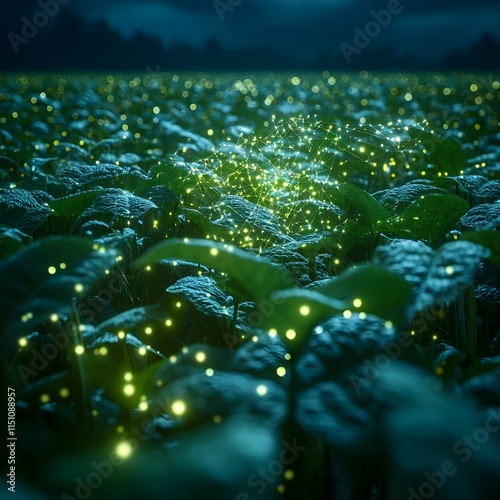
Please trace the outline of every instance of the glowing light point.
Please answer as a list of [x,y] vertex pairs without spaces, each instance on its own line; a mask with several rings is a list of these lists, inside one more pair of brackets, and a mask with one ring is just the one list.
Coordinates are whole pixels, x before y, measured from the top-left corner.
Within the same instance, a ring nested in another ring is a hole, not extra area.
[[48,269],[48,273],[52,275],[54,275],[57,271],[56,267],[54,266],[50,266]]
[[124,459],[128,458],[132,453],[132,449],[129,443],[125,442],[121,442],[116,448],[116,452],[118,456]]
[[79,293],[83,292],[84,288],[82,284],[81,283],[77,283],[75,286],[75,290],[78,294]]
[[453,266],[447,266],[445,269],[446,274],[448,275],[452,275],[455,271]]
[[210,248],[210,254],[213,256],[217,256],[219,252],[220,251],[216,248],[212,248],[211,250]]
[[295,330],[291,329],[290,329],[286,331],[285,335],[287,339],[292,340],[296,338],[296,334]]
[[171,407],[172,411],[175,415],[180,416],[184,414],[186,410],[186,406],[184,402],[180,400],[177,400],[172,403]]
[[206,354],[203,352],[201,351],[196,353],[195,358],[197,362],[202,363],[206,360]]
[[83,345],[77,345],[75,348],[75,353],[78,355],[82,355],[85,351],[85,349]]
[[348,319],[352,317],[352,312],[349,310],[345,310],[343,313],[344,318]]
[[131,384],[126,384],[123,389],[124,394],[127,396],[132,396],[135,392],[135,387]]
[[304,306],[301,306],[299,311],[302,316],[306,316],[310,314],[310,307],[306,305],[302,305]]
[[284,377],[286,374],[286,368],[282,367],[278,367],[276,371],[277,375],[280,377]]
[[360,308],[362,305],[362,300],[358,298],[357,298],[353,300],[353,306],[356,308]]
[[262,384],[258,386],[257,385],[256,391],[258,395],[263,396],[267,394],[268,390],[267,386],[263,384]]

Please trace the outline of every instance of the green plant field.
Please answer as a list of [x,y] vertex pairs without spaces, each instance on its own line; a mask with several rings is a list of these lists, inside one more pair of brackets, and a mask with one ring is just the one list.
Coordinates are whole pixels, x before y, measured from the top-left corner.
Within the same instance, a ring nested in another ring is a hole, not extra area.
[[500,74],[303,74],[1,75],[0,80],[0,339],[7,404],[7,493],[15,491],[24,499],[150,498],[239,500],[268,499],[497,499],[500,449]]

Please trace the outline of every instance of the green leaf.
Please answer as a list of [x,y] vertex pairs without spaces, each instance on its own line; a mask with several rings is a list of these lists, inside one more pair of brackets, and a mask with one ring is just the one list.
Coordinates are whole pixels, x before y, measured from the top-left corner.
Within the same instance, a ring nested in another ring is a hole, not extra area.
[[468,203],[463,199],[455,195],[441,194],[430,194],[411,203],[404,211],[379,225],[378,229],[384,231],[390,232],[399,236],[409,236],[434,244],[442,238],[452,229],[456,226],[460,218],[468,211]]
[[391,213],[386,210],[374,197],[362,189],[352,184],[344,183],[328,190],[328,195],[331,200],[346,213],[347,218],[363,223],[367,223],[372,228],[391,217]]
[[45,199],[52,199],[45,193],[38,191],[34,191],[30,192],[23,189],[9,189],[0,191],[0,224],[14,227],[28,234],[34,232],[40,225],[51,213],[49,207],[44,203]]
[[[330,378],[340,378],[349,370],[355,369],[366,360],[384,352],[381,348],[396,340],[396,328],[377,316],[354,314],[349,318],[342,315],[335,315],[315,328],[309,338],[306,349],[297,364],[297,373],[302,385],[306,386]],[[391,357],[400,357],[403,348],[392,345],[393,349],[385,352],[390,352]]]
[[347,220],[344,224],[334,227],[333,231],[329,235],[318,242],[318,245],[321,250],[334,254],[345,255],[354,247],[369,237],[371,233],[366,227],[353,220]]
[[467,228],[485,230],[494,230],[500,227],[500,203],[496,203],[494,204],[484,204],[478,205],[470,209],[459,221]]
[[477,175],[462,175],[452,178],[457,182],[458,182],[463,190],[467,192],[469,196],[474,197],[480,188],[487,182],[487,178],[483,176]]
[[261,304],[262,325],[252,321],[252,326],[265,328],[267,330],[276,330],[290,346],[298,348],[307,340],[309,333],[314,326],[347,308],[348,301],[336,300],[314,290],[298,289],[292,289],[275,292],[271,297],[270,304]]
[[133,243],[137,238],[137,234],[133,229],[126,227],[121,232],[119,231],[112,232],[105,235],[94,240],[98,245],[104,246],[108,248],[112,247],[118,250],[125,255],[129,255],[132,253]]
[[323,441],[334,447],[336,452],[352,455],[361,455],[365,458],[367,453],[372,452],[378,447],[374,443],[378,427],[376,420],[376,415],[365,401],[360,401],[351,385],[338,380],[326,380],[300,391],[297,396],[297,419],[301,427],[311,434],[317,436]]
[[426,159],[437,168],[439,172],[445,172],[449,175],[460,175],[467,165],[467,157],[460,143],[454,137],[442,137],[422,129],[411,127],[409,130],[410,137],[418,140],[423,146],[427,152]]
[[[384,411],[383,427],[384,443],[377,448],[389,449],[394,473],[391,477],[391,489],[394,493],[394,498],[408,498],[409,485],[417,492],[423,483],[423,478],[431,477],[429,471],[441,471],[446,461],[453,465],[455,472],[465,463],[463,450],[473,450],[464,444],[479,429],[484,428],[486,418],[493,420],[489,413],[468,397],[459,397],[448,391],[439,390],[444,384],[424,372],[418,376],[408,377],[400,367],[397,372],[392,366],[387,370],[381,371],[379,379],[375,383],[390,401],[389,411]],[[498,435],[486,433],[489,443],[483,446],[474,446],[475,450],[467,458],[467,473],[457,475],[442,482],[437,498],[488,498],[498,487],[497,470],[496,466],[500,450]],[[495,411],[492,415],[497,415],[498,404],[494,404]]]
[[475,196],[476,200],[482,203],[494,203],[500,199],[500,180],[496,180],[485,183],[478,191]]
[[60,217],[78,217],[90,206],[97,196],[103,193],[101,189],[95,189],[97,190],[86,191],[74,194],[49,202],[49,206],[52,211],[53,215]]
[[228,308],[232,303],[232,299],[225,294],[216,284],[214,279],[204,276],[189,276],[180,279],[173,285],[166,289],[168,293],[183,295],[198,311],[206,315],[214,315],[218,317],[228,317],[229,313]]
[[407,281],[399,275],[381,266],[367,264],[349,269],[337,277],[316,288],[315,291],[342,302],[344,308],[352,312],[360,312],[369,313],[397,324],[405,323],[406,316],[406,309],[412,297],[411,287]]
[[483,358],[481,364],[470,367],[460,376],[462,383],[461,389],[464,393],[477,399],[483,405],[493,407],[497,406],[500,399],[500,356],[496,356],[492,358]]
[[259,239],[271,240],[276,239],[281,240],[285,239],[282,228],[278,219],[274,214],[267,209],[244,199],[240,196],[229,195],[221,198],[213,207],[220,219],[213,223],[227,228],[237,234],[246,234],[252,239],[253,235],[258,234]]
[[151,201],[157,205],[168,204],[176,204],[180,201],[175,194],[170,191],[163,185],[154,185],[143,191],[145,192],[138,193],[141,197],[147,199]]
[[397,273],[405,278],[412,286],[416,292],[425,279],[434,258],[434,251],[428,246],[422,242],[409,240],[394,240],[390,244],[377,247],[373,256],[373,263],[384,266],[392,271]]
[[28,236],[18,229],[6,227],[0,227],[0,259],[6,258],[8,256],[13,254],[18,251],[24,246],[29,244],[33,242],[32,237]]
[[435,344],[424,347],[423,351],[435,373],[439,373],[440,379],[447,381],[451,381],[457,378],[461,372],[461,365],[463,364],[465,357],[463,353],[456,348],[446,344]]
[[465,241],[455,241],[447,243],[435,251],[421,242],[401,240],[376,249],[374,256],[374,262],[385,266],[392,271],[402,276],[412,285],[414,296],[410,310],[411,315],[423,310],[440,301],[443,305],[454,300],[463,288],[471,284],[475,272],[481,260],[489,256],[489,251],[484,247]]
[[2,333],[10,336],[20,332],[24,332],[44,321],[52,314],[58,314],[70,308],[73,298],[88,290],[103,277],[104,271],[114,265],[118,254],[114,249],[99,248],[86,238],[61,238],[57,237],[43,240],[27,247],[0,263],[0,274],[2,278],[2,288],[0,294],[0,315],[2,319]]
[[389,210],[394,213],[399,213],[406,208],[413,202],[422,197],[431,194],[447,194],[444,190],[434,186],[426,184],[414,183],[409,183],[387,190],[379,194],[378,201]]
[[187,163],[179,161],[167,161],[150,169],[151,178],[158,184],[163,184],[172,192],[177,196],[185,194],[187,191],[204,186],[206,187],[214,185],[215,175],[211,170],[197,163]]
[[124,170],[122,167],[112,164],[100,163],[102,164],[89,165],[83,164],[64,167],[58,170],[55,177],[62,183],[69,187],[84,186],[100,180],[107,179],[119,176]]
[[455,241],[443,245],[436,253],[426,276],[417,291],[412,308],[413,313],[424,310],[433,304],[439,302],[444,305],[455,300],[464,288],[472,284],[474,274],[480,262],[489,256],[490,252],[487,248],[467,241]]
[[[216,425],[212,424],[193,429],[175,439],[175,447],[155,446],[155,452],[151,452],[142,444],[128,459],[113,469],[113,473],[99,486],[99,495],[103,498],[157,498],[168,497],[180,499],[192,499],[207,498],[221,500],[239,500],[255,498],[255,487],[248,484],[249,478],[261,468],[275,462],[286,450],[286,458],[294,456],[281,443],[280,433],[260,416],[247,415],[229,416]],[[75,477],[98,457],[109,457],[119,440],[115,440],[114,444],[89,449],[87,454],[83,451],[48,458],[42,466],[44,475],[51,477],[50,484],[55,491],[75,491]],[[162,424],[167,423],[167,431],[175,429],[177,425],[171,418],[157,415],[164,413],[166,405],[158,400],[154,406],[155,412],[154,417],[147,420],[156,431],[153,436],[162,431]],[[275,489],[266,483],[266,489],[258,496],[259,500],[276,500]],[[144,443],[136,438],[124,435],[123,442]],[[143,411],[132,428],[146,421]],[[49,470],[59,470],[58,474],[50,476]],[[149,437],[147,432],[141,432],[140,437]],[[305,443],[299,440],[297,444],[301,448]]]
[[490,260],[500,268],[500,233],[497,231],[467,231],[461,235],[460,240],[463,241],[467,241],[481,245],[489,249],[490,251]]
[[146,323],[153,317],[158,310],[158,306],[144,306],[130,309],[114,316],[111,318],[99,324],[96,328],[95,335],[99,335],[105,332],[117,333],[121,330],[127,331],[129,332]]
[[106,213],[111,214],[129,219],[141,217],[149,211],[158,208],[153,202],[134,195],[128,191],[116,188],[108,188],[98,197],[95,200],[84,215],[89,216]]
[[[207,377],[205,370],[211,366],[204,362],[198,362],[198,366],[192,368],[191,373],[175,380],[168,380],[168,384],[161,388],[155,396],[166,402],[170,406],[175,400],[181,400],[185,402],[187,410],[182,416],[182,422],[187,425],[197,425],[211,421],[214,415],[225,417],[237,414],[257,415],[274,425],[284,422],[287,410],[286,401],[287,397],[285,389],[275,382],[254,377],[244,373],[228,372],[216,369],[212,376]],[[258,388],[265,382],[266,393],[261,395]]]
[[293,280],[287,271],[270,263],[266,260],[232,246],[206,240],[189,239],[183,240],[172,240],[160,243],[150,249],[132,264],[137,268],[164,259],[178,259],[192,261],[226,273],[233,279],[252,297],[259,299],[267,298],[274,290],[289,288]]
[[[287,227],[290,233],[310,232],[312,229],[317,231],[325,230],[327,226],[333,227],[345,222],[345,213],[337,206],[318,199],[311,198],[309,199],[302,199],[295,201],[282,203],[278,205],[274,213],[286,220],[287,219]],[[289,218],[290,213],[293,213],[295,217]]]
[[475,275],[475,291],[476,299],[491,304],[500,304],[500,268],[490,262],[482,262],[479,266],[478,271]]
[[196,226],[207,236],[225,241],[231,241],[234,237],[234,233],[228,228],[219,224],[212,222],[209,217],[196,210],[185,208],[183,210],[186,222],[194,224]]

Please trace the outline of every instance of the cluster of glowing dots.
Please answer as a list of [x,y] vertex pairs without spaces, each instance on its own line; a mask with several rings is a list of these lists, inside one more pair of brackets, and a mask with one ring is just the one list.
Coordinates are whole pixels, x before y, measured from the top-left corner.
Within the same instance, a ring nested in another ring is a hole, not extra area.
[[126,383],[123,388],[123,391],[126,396],[131,396],[135,394],[135,386],[131,383],[133,379],[133,374],[130,372],[126,372],[124,375],[124,379]]
[[[262,209],[269,210],[268,219],[271,215],[276,217],[283,235],[331,231],[338,223],[327,210],[315,205],[314,210],[297,208],[296,203],[329,203],[329,190],[341,183],[347,182],[359,162],[365,162],[371,167],[370,176],[380,175],[392,179],[396,177],[396,169],[411,170],[411,159],[416,151],[423,154],[423,144],[419,138],[409,139],[409,127],[399,121],[377,126],[367,124],[349,125],[326,124],[309,117],[293,118],[287,121],[276,121],[273,116],[274,123],[269,132],[261,136],[240,134],[237,143],[228,137],[226,147],[221,147],[207,159],[201,162],[205,168],[192,164],[186,194],[198,193],[201,203],[191,196],[184,201],[184,205],[197,209],[203,207],[211,220],[223,219],[231,224],[233,229],[228,228],[226,233],[206,234],[206,238],[233,243],[242,248],[248,247],[264,249],[277,243],[263,225],[255,222],[263,219]],[[243,198],[248,204],[241,212],[214,195],[214,191]],[[290,82],[294,85],[300,85],[301,79],[295,75]],[[421,126],[422,131],[426,129],[428,123],[424,121]],[[193,179],[198,179],[196,186],[191,185]],[[411,94],[407,93],[405,99],[410,99]]]

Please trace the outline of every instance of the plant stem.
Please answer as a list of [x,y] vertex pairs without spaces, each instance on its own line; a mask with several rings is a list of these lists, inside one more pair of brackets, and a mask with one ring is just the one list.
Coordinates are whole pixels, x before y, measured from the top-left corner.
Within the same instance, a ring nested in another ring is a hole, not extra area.
[[474,365],[478,364],[477,353],[477,311],[474,287],[470,286],[466,291],[467,296],[468,322],[468,342],[469,354]]
[[75,350],[78,346],[84,346],[80,331],[80,324],[77,310],[73,303],[70,317],[71,323],[71,335],[73,342],[73,349],[70,354],[71,364],[71,370],[73,385],[73,390],[75,393],[74,401],[75,407],[77,428],[80,434],[81,439],[85,439],[92,432],[92,426],[91,403],[84,371],[82,354],[77,354]]
[[465,313],[464,309],[465,307],[464,294],[461,292],[454,304],[455,310],[455,327],[457,334],[457,348],[464,354],[468,357],[472,356],[469,350],[470,347],[465,321]]

